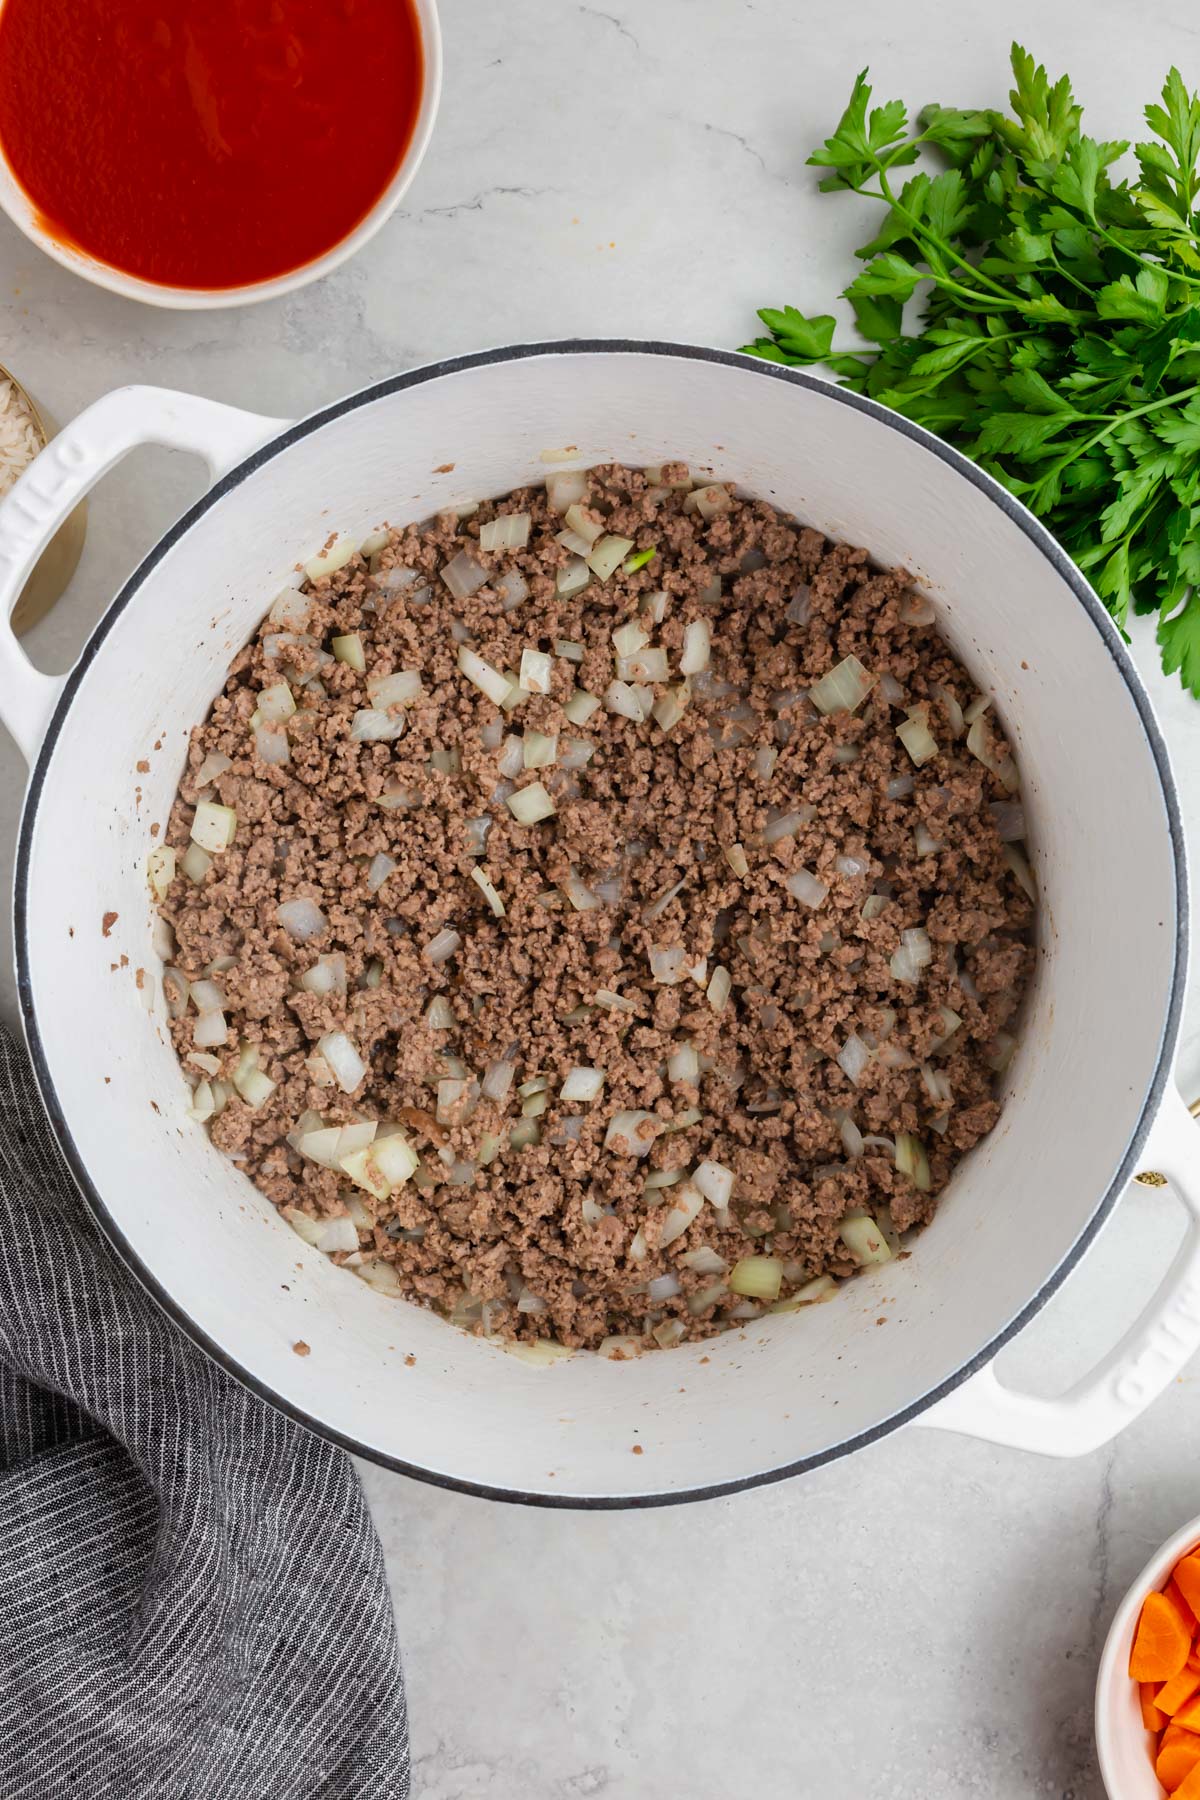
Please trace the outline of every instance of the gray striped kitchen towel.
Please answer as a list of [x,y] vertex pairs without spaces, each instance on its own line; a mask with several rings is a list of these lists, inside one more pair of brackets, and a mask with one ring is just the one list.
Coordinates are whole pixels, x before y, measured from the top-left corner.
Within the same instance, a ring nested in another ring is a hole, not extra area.
[[25,1057],[0,1028],[0,1800],[403,1800],[409,1794],[408,1719],[382,1554],[350,1459],[252,1397],[182,1336],[130,1277],[90,1223],[46,1123]]

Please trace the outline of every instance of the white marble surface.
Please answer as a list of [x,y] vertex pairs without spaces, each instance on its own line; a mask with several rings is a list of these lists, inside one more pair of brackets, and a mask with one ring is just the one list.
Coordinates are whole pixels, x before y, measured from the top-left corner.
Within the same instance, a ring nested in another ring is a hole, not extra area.
[[[1147,1553],[1200,1506],[1193,1447],[1200,1424],[1200,1386],[1190,1374],[1108,1452],[1060,1465],[914,1429],[798,1483],[698,1507],[632,1515],[545,1514],[465,1500],[370,1469],[363,1473],[387,1550],[407,1658],[419,1800],[548,1800],[656,1796],[922,1800],[1098,1800],[1089,1715],[1094,1666],[1109,1612]],[[922,0],[819,9],[784,0],[446,1],[446,98],[432,150],[404,209],[352,265],[284,303],[236,314],[155,314],[86,287],[40,256],[0,220],[0,353],[60,418],[125,380],[179,385],[276,414],[297,413],[404,365],[487,344],[557,335],[655,335],[737,345],[761,302],[826,303],[864,229],[854,203],[817,195],[803,155],[831,126],[856,69],[869,59],[882,89],[922,100],[998,102],[1008,41],[1015,32],[1056,70],[1068,65],[1100,135],[1131,134],[1171,60],[1200,81],[1200,32],[1182,0],[1015,0],[1005,9]],[[1005,1359],[1006,1372],[1047,1393],[1066,1385],[1113,1337],[1163,1269],[1179,1220],[1169,1195],[1135,1190],[1079,1273]],[[85,560],[68,597],[30,646],[47,667],[64,667],[120,577],[196,489],[198,472],[183,460],[143,451],[98,492]],[[1162,678],[1145,632],[1134,646],[1173,744],[1194,852],[1200,844],[1200,711]],[[0,857],[6,882],[22,778],[15,752],[0,739]],[[1200,1092],[1200,1004],[1192,999],[1182,1059],[1184,1084]],[[0,1010],[13,1013],[6,956]]]

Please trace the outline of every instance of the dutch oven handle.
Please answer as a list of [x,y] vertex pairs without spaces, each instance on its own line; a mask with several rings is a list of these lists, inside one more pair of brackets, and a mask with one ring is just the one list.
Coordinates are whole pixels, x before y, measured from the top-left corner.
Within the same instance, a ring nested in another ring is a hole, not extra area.
[[145,386],[116,389],[90,406],[62,430],[23,473],[0,505],[0,717],[28,762],[32,764],[66,678],[47,676],[34,668],[18,644],[10,619],[27,577],[47,543],[75,506],[122,457],[140,445],[155,444],[196,454],[206,461],[213,482],[290,424],[185,393]]
[[955,1431],[1006,1446],[1062,1457],[1084,1455],[1107,1443],[1138,1417],[1179,1374],[1200,1346],[1200,1131],[1172,1083],[1148,1139],[1146,1161],[1166,1176],[1187,1214],[1187,1233],[1166,1275],[1137,1321],[1098,1366],[1062,1396],[1049,1399],[1022,1394],[1000,1382],[991,1363],[918,1418],[917,1424]]

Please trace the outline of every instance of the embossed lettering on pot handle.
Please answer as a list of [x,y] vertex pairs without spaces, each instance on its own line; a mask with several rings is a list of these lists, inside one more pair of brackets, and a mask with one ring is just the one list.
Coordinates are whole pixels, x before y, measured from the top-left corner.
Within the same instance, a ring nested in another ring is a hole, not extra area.
[[105,395],[63,429],[22,475],[0,505],[0,717],[28,761],[32,763],[66,678],[46,676],[32,667],[11,630],[11,616],[30,570],[60,524],[84,495],[129,451],[144,444],[157,444],[201,455],[214,482],[290,422],[254,414],[189,394],[145,386],[129,386]]
[[1163,1281],[1137,1321],[1099,1365],[1062,1397],[1047,1399],[1022,1394],[1000,1382],[991,1363],[918,1418],[917,1424],[954,1431],[1008,1446],[1058,1456],[1084,1455],[1109,1441],[1139,1416],[1178,1375],[1200,1346],[1200,1130],[1172,1085],[1151,1133],[1143,1161],[1167,1176],[1187,1215],[1187,1233]]

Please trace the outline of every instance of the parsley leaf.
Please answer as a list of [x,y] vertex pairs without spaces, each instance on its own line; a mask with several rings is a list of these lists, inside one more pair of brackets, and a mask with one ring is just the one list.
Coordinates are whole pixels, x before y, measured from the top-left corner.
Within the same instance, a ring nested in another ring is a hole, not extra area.
[[[1068,76],[1052,79],[1026,49],[1012,45],[1010,111],[929,105],[915,117],[899,99],[876,104],[866,70],[857,77],[838,127],[808,161],[824,171],[821,188],[847,190],[884,207],[871,238],[855,253],[862,265],[843,290],[865,345],[838,345],[835,315],[767,307],[758,314],[767,332],[745,351],[782,364],[821,364],[846,385],[900,411],[972,454],[1045,520],[1090,579],[1123,630],[1131,612],[1154,612],[1164,667],[1200,698],[1200,100],[1173,67],[1145,118],[1151,137],[1135,146],[1138,176],[1132,185],[1111,173],[1127,144],[1086,135]],[[943,165],[898,176],[930,152]],[[920,317],[908,329],[904,309],[920,297]]]

